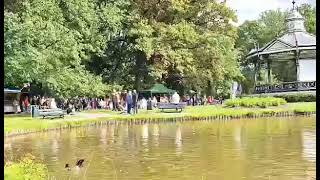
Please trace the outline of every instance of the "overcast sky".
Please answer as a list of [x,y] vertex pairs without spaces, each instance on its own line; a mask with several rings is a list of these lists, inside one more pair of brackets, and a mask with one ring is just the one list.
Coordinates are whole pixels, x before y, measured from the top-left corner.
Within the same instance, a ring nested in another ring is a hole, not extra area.
[[[236,24],[240,24],[242,23],[246,20],[253,20],[258,18],[260,13],[266,10],[274,10],[279,8],[284,10],[292,7],[292,0],[227,0],[227,5],[233,9],[237,11],[238,19],[238,23]],[[316,0],[295,0],[297,6],[298,5],[305,3],[312,4],[310,5],[316,6]]]

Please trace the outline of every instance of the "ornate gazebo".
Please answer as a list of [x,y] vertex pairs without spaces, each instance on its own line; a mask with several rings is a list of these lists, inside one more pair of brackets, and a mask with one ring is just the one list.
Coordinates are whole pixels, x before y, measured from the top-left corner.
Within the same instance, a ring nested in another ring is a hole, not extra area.
[[[304,24],[304,19],[294,6],[295,1],[293,3],[293,8],[290,12],[286,20],[287,26],[287,31],[281,36],[268,43],[263,47],[252,50],[247,56],[248,61],[254,64],[255,74],[255,93],[263,93],[284,92],[291,91],[316,90],[316,37],[306,31]],[[261,76],[265,77],[263,82],[258,83],[258,78],[262,79]]]

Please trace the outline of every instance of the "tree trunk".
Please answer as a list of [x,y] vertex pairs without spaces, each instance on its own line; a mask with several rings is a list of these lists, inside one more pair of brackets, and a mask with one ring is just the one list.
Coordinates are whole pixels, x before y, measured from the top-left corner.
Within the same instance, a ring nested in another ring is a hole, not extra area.
[[141,86],[143,82],[144,76],[146,72],[146,65],[147,59],[145,53],[141,51],[138,51],[136,55],[135,74],[135,84],[134,86],[137,91],[141,90]]

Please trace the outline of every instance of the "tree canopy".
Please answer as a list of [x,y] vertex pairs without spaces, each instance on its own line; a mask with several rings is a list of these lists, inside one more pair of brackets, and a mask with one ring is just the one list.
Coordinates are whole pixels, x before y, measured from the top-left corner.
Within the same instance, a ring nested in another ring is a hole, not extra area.
[[221,87],[228,83],[220,83],[224,81],[228,82],[241,77],[237,61],[238,51],[233,47],[237,36],[235,27],[230,24],[230,20],[237,20],[234,12],[223,4],[213,1],[204,0],[196,1],[170,1],[112,0],[49,0],[45,2],[38,0],[5,1],[5,84],[18,86],[25,82],[40,84],[62,97],[78,95],[99,95],[116,85],[132,88],[143,89],[157,82],[164,83],[170,87],[182,91],[190,89],[202,90],[216,86]]
[[[13,1],[5,0],[4,26],[5,34],[4,51],[5,71],[5,85],[21,87],[23,83],[29,82],[42,88],[59,97],[82,96],[101,96],[115,88],[146,89],[157,83],[161,83],[182,93],[195,90],[211,94],[229,89],[232,81],[243,79],[240,69],[239,59],[252,47],[252,42],[266,43],[284,30],[283,24],[286,13],[279,10],[263,12],[259,20],[246,22],[238,28],[232,25],[230,21],[238,21],[235,12],[222,3],[216,1],[204,0],[193,1],[185,0],[93,0],[31,0]],[[308,31],[315,33],[315,9],[307,5],[302,5],[300,10],[307,19]]]

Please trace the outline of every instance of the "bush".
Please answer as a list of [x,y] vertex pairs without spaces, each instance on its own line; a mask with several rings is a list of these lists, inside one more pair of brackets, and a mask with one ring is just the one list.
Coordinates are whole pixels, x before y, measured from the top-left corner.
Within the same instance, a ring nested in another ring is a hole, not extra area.
[[4,179],[27,180],[43,180],[48,178],[46,166],[40,163],[35,162],[35,160],[34,156],[30,155],[26,155],[20,162],[11,164],[12,165],[5,165],[4,172]]
[[281,98],[285,100],[290,103],[293,102],[316,102],[316,93],[314,92],[295,92],[297,93],[292,93],[270,94],[263,94],[249,95],[245,95],[241,97],[272,97]]
[[248,108],[254,107],[258,107],[265,108],[271,106],[277,106],[282,105],[287,103],[284,99],[280,98],[270,97],[246,97],[242,98],[232,99],[226,101],[225,104],[228,107],[240,107],[238,106],[245,107],[250,107]]
[[306,93],[301,93],[297,94],[290,94],[276,95],[273,97],[277,97],[285,99],[288,102],[316,102],[316,94]]

